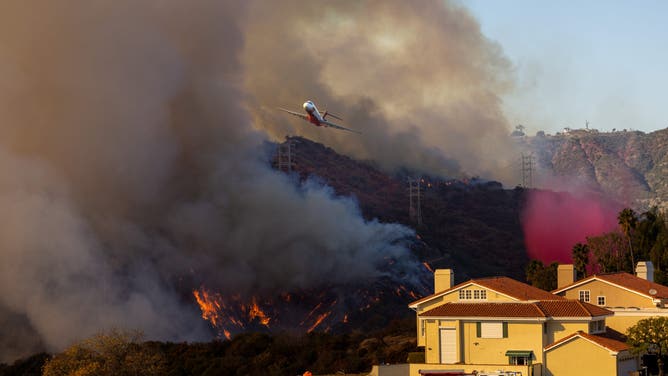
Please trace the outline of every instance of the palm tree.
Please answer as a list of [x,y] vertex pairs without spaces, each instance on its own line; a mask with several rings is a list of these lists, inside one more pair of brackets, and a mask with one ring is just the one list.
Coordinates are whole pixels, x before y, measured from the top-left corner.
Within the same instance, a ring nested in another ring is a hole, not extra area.
[[637,216],[633,209],[629,208],[625,208],[619,213],[618,218],[618,222],[623,233],[624,233],[628,240],[631,257],[632,265],[632,271],[635,267],[635,263],[632,245],[631,238],[631,233],[633,229],[635,229],[637,222]]
[[577,273],[577,278],[580,279],[586,277],[586,268],[589,262],[589,249],[587,245],[582,243],[576,243],[572,249],[572,256],[574,267]]

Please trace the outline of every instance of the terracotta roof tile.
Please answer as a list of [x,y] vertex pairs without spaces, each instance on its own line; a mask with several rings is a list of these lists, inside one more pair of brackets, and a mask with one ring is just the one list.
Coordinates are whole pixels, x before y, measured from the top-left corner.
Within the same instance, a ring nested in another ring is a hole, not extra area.
[[610,315],[613,313],[603,308],[580,302],[576,300],[552,300],[527,303],[515,302],[483,303],[447,303],[420,314],[420,316],[435,317],[501,317],[524,318],[569,317],[592,317]]
[[547,316],[554,317],[591,317],[611,315],[614,313],[613,312],[604,308],[576,300],[551,300],[549,301],[540,301],[536,303]]
[[507,277],[490,277],[471,280],[473,282],[491,289],[505,294],[520,300],[548,300],[561,299],[561,297],[557,297],[552,293]]
[[447,303],[420,314],[420,316],[447,317],[516,317],[520,318],[524,317],[529,318],[542,317],[546,317],[544,313],[534,304],[530,303],[511,303]]
[[509,296],[518,300],[559,300],[564,298],[527,284],[520,282],[508,277],[501,277],[494,277],[474,279],[459,284],[447,290],[441,291],[418,300],[411,303],[411,306],[427,301],[435,297],[440,296],[470,284],[475,284],[498,292]]
[[[668,298],[668,287],[662,285],[657,283],[648,281],[644,279],[625,272],[617,272],[613,273],[596,274],[577,281],[571,284],[552,291],[552,293],[560,292],[568,289],[574,286],[582,284],[595,279],[604,281],[621,286],[630,290],[644,295],[648,297],[664,298]],[[650,296],[649,291],[653,289],[656,290],[656,294]]]
[[578,336],[589,340],[609,350],[617,352],[628,350],[629,346],[625,343],[617,340],[605,337],[598,335],[594,335],[586,333],[582,331],[578,331],[549,345],[545,347],[545,350],[548,350],[568,341]]

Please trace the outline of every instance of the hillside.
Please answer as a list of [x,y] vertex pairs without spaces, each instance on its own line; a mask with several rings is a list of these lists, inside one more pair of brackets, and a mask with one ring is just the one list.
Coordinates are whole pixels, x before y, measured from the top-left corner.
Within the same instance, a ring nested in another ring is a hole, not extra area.
[[423,223],[420,227],[409,219],[409,200],[407,175],[387,175],[371,163],[357,161],[339,154],[335,150],[303,138],[295,137],[294,169],[302,179],[315,177],[333,188],[338,195],[355,197],[366,219],[376,218],[384,222],[398,222],[414,228],[426,245],[417,250],[420,261],[427,261],[432,268],[442,267],[454,268],[456,281],[461,281],[473,277],[496,275],[505,275],[518,279],[524,279],[524,268],[528,260],[526,254],[520,222],[520,212],[524,197],[523,189],[505,190],[496,182],[445,180],[423,177],[422,185],[422,211]]
[[655,205],[665,209],[668,196],[668,128],[647,134],[639,131],[627,131],[602,133],[579,130],[553,136],[539,136],[523,139],[520,143],[522,147],[533,152],[536,157],[538,175],[544,178],[551,176],[571,178],[571,182],[577,182],[604,193],[622,202],[631,203],[640,210]]

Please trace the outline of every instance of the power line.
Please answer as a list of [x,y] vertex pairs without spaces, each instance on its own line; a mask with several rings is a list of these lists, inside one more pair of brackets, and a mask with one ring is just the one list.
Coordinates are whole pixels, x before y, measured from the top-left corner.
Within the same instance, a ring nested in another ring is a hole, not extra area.
[[532,188],[533,184],[534,157],[533,153],[521,153],[521,163],[522,185],[523,188]]
[[295,157],[295,142],[293,139],[286,137],[286,141],[278,145],[277,156],[277,166],[279,170],[284,172],[291,173],[293,168]]
[[409,216],[412,221],[417,223],[418,225],[422,225],[421,200],[421,178],[414,179],[412,178],[408,178],[409,188],[409,200],[410,204],[409,209]]

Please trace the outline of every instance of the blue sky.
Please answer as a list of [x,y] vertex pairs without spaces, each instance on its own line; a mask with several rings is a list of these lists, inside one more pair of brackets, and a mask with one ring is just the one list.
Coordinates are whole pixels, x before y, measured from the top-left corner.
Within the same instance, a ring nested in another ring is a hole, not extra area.
[[470,10],[480,23],[483,34],[500,45],[513,66],[517,85],[514,91],[503,97],[505,114],[512,125],[523,123],[531,135],[539,129],[552,134],[566,127],[584,128],[585,121],[589,121],[590,127],[605,131],[631,129],[649,132],[668,127],[668,1],[649,0],[629,1],[609,0],[563,1],[494,0],[460,0]]

